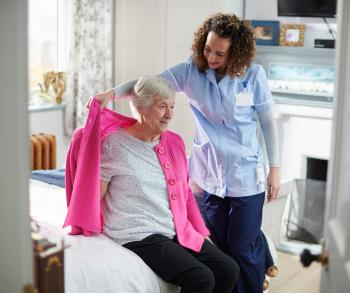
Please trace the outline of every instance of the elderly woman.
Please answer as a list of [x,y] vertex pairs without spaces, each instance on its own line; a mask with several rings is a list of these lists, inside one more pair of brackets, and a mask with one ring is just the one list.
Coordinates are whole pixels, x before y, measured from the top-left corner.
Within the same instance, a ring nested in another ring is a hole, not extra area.
[[[119,115],[112,118],[118,124],[125,120],[125,124],[104,136],[107,128],[103,126],[101,132],[103,137],[100,161],[100,185],[101,209],[104,221],[102,232],[115,241],[139,255],[150,268],[163,279],[180,287],[183,292],[232,292],[238,277],[239,268],[235,261],[213,245],[209,239],[209,232],[201,216],[193,195],[188,186],[187,160],[183,141],[178,134],[166,130],[173,115],[175,92],[169,82],[158,76],[141,77],[134,87],[131,99],[131,106],[138,119],[132,121],[127,117]],[[99,119],[88,118],[87,122],[95,126]],[[105,108],[101,114],[111,111]],[[100,119],[106,119],[105,115],[101,115]],[[112,125],[103,121],[102,124]]]

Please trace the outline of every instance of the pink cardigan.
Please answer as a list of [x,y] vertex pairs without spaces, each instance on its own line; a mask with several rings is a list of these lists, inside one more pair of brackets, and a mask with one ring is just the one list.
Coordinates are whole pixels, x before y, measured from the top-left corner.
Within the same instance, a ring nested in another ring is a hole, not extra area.
[[[134,124],[135,120],[112,111],[106,108],[101,111],[99,102],[93,98],[87,120],[84,128],[77,129],[74,133],[67,156],[66,163],[66,193],[68,210],[64,226],[72,225],[71,234],[82,234],[86,236],[101,233],[103,225],[100,207],[100,150],[103,139],[111,133],[119,129]],[[173,132],[167,131],[161,134],[160,142],[154,148],[159,160],[165,176],[169,195],[170,207],[172,213],[178,241],[183,246],[196,251],[200,251],[205,236],[210,234],[204,223],[193,195],[188,185],[188,178],[187,161],[184,144],[180,136]]]

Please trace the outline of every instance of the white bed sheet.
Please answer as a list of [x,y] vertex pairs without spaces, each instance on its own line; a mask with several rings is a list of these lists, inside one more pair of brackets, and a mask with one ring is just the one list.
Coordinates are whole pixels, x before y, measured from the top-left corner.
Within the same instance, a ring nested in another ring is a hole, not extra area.
[[60,241],[62,238],[69,247],[65,251],[65,292],[68,293],[140,293],[171,293],[179,292],[179,288],[160,279],[137,255],[103,235],[88,237],[67,235],[69,230],[62,228],[66,213],[66,202],[64,189],[53,185],[34,180],[30,180],[30,209],[31,217],[39,223],[41,233],[53,241]]

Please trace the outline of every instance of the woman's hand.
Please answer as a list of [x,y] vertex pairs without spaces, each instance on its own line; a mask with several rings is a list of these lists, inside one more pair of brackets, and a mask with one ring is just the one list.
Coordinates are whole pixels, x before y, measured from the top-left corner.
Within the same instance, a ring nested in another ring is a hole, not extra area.
[[[115,94],[113,89],[112,89],[103,93],[94,95],[94,96],[99,102],[101,106],[101,109],[104,108],[111,100],[112,102],[115,97]],[[88,109],[89,107],[91,101],[89,101],[88,105]]]
[[267,200],[268,202],[273,200],[277,198],[278,193],[280,189],[280,180],[279,167],[271,167],[268,175],[267,182]]

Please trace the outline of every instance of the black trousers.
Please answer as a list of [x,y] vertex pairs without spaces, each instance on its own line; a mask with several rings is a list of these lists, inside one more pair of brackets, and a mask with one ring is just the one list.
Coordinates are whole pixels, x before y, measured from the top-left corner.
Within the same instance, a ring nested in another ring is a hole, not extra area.
[[204,241],[200,252],[195,252],[189,249],[183,247],[175,240],[170,239],[160,234],[153,234],[140,241],[130,242],[123,245],[135,253],[159,276],[165,281],[181,287],[181,292],[186,293],[208,293],[212,292],[223,293],[231,293],[237,281],[239,273],[239,267],[235,261],[207,240]]

